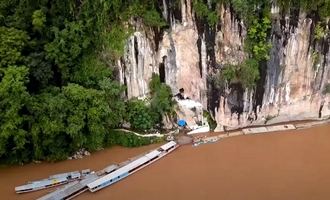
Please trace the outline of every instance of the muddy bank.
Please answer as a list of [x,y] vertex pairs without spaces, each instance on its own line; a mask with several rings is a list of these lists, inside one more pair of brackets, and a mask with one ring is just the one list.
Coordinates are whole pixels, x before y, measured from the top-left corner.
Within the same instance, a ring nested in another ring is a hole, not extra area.
[[[261,200],[284,199],[314,200],[330,199],[330,191],[328,187],[330,183],[330,124],[309,129],[272,133],[274,134],[240,136],[223,140],[213,144],[202,145],[198,147],[184,146],[157,162],[124,180],[94,194],[86,193],[76,199],[111,199],[115,200],[136,199],[147,200],[162,199],[166,200],[171,199],[224,199],[228,200],[245,199]],[[81,160],[67,161],[54,164],[29,165],[21,167],[13,167],[5,169],[0,169],[0,191],[4,199],[32,199],[46,192],[46,191],[23,195],[14,194],[14,186],[28,180],[41,178],[57,172],[87,168],[98,169],[112,162],[119,162],[159,145],[154,145],[135,149],[115,148],[103,151]]]

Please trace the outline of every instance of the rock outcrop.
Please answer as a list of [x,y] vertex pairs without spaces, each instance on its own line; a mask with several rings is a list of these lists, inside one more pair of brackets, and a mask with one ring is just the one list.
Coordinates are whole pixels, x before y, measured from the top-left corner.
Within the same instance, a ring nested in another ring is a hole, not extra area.
[[[293,120],[326,118],[330,116],[330,95],[325,92],[326,88],[330,86],[330,64],[329,35],[325,35],[322,39],[314,40],[313,33],[316,21],[302,12],[294,13],[284,16],[279,14],[279,8],[274,5],[271,10],[272,16],[272,30],[269,39],[272,45],[270,52],[270,58],[261,71],[261,78],[254,89],[246,89],[236,85],[220,90],[215,89],[210,82],[209,78],[227,64],[238,64],[248,57],[244,49],[244,43],[247,31],[243,21],[239,20],[230,8],[223,6],[217,5],[219,23],[215,28],[209,27],[206,22],[197,20],[191,0],[181,0],[179,8],[173,8],[168,0],[162,0],[160,6],[164,18],[169,25],[168,29],[154,31],[143,26],[140,22],[135,24],[136,32],[128,39],[125,49],[125,55],[118,62],[121,83],[126,85],[128,98],[146,96],[149,91],[148,86],[152,73],[158,73],[162,81],[169,85],[174,93],[178,92],[179,88],[184,88],[187,96],[196,101],[200,101],[204,108],[210,111],[220,127],[225,126],[230,129],[261,123],[270,123]],[[329,25],[326,29],[329,33]]]

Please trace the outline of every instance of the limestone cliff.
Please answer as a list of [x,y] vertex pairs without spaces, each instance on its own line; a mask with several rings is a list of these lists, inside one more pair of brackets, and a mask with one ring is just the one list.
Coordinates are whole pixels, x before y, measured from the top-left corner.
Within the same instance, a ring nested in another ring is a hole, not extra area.
[[[313,39],[313,32],[316,25],[316,20],[301,11],[284,15],[279,15],[279,8],[274,4],[272,8],[272,29],[269,38],[272,45],[270,52],[270,57],[261,70],[261,76],[255,88],[246,89],[239,86],[227,85],[221,90],[215,87],[210,80],[211,76],[216,73],[227,64],[238,64],[248,57],[244,49],[244,43],[247,33],[244,22],[238,18],[230,7],[222,5],[215,5],[219,18],[218,23],[215,27],[211,27],[205,22],[197,19],[191,0],[181,0],[178,7],[173,6],[170,0],[161,0],[159,7],[162,11],[162,15],[170,26],[162,29],[153,29],[146,27],[139,21],[135,21],[135,33],[128,39],[125,49],[125,55],[118,61],[118,65],[121,83],[127,86],[127,98],[142,97],[148,94],[148,86],[152,73],[158,73],[162,81],[170,85],[173,93],[177,93],[179,88],[184,88],[187,95],[192,99],[200,102],[215,118],[220,128],[224,126],[230,129],[254,124],[269,123],[291,120],[329,118],[330,114],[330,94],[323,91],[330,85],[330,65],[329,34],[318,40]],[[329,23],[326,28],[329,33]]]

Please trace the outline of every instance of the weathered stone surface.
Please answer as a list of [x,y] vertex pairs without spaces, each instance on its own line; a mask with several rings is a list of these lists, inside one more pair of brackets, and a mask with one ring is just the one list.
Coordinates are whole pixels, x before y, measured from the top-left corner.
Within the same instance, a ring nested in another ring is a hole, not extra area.
[[244,40],[246,36],[246,29],[244,24],[233,16],[233,14],[229,9],[222,6],[220,10],[220,19],[221,17],[220,23],[221,27],[216,34],[216,47],[215,45],[216,53],[216,60],[220,65],[229,64],[238,64],[242,62],[247,56],[244,50]]
[[[328,106],[329,102],[329,95],[323,94],[325,85],[329,82],[329,69],[330,65],[329,58],[330,53],[329,49],[324,56],[320,55],[323,59],[317,61],[313,61],[312,55],[318,52],[311,47],[310,39],[311,35],[311,27],[313,22],[311,18],[306,18],[305,14],[300,13],[297,27],[290,26],[288,17],[286,20],[285,26],[281,28],[278,21],[273,23],[273,30],[277,30],[281,29],[281,32],[272,34],[272,43],[273,47],[271,51],[271,58],[268,63],[267,73],[262,113],[265,116],[276,116],[272,122],[301,119],[318,118],[321,105],[324,104],[321,113],[321,117],[330,114]],[[275,34],[281,34],[280,38]],[[321,70],[319,66],[323,66]]]
[[152,47],[152,42],[146,37],[146,32],[142,31],[136,31],[128,40],[125,49],[125,54],[121,61],[118,62],[120,78],[121,83],[127,86],[127,98],[138,97],[144,97],[149,91],[148,84],[151,79],[152,73],[158,73],[158,67],[155,60],[155,53]]
[[[320,54],[320,46],[316,45],[316,49],[313,49],[310,44],[312,19],[307,18],[303,13],[300,13],[298,22],[296,27],[290,25],[288,16],[283,27],[280,23],[279,16],[274,16],[272,27],[272,34],[271,38],[272,48],[270,52],[270,58],[267,64],[267,68],[262,104],[256,107],[255,111],[252,110],[255,99],[255,91],[249,91],[245,90],[243,96],[243,113],[239,116],[231,111],[231,104],[228,96],[237,97],[234,95],[225,95],[226,98],[220,96],[219,108],[216,112],[216,118],[220,125],[218,126],[225,126],[229,129],[256,124],[272,123],[296,120],[326,118],[330,116],[330,109],[329,94],[324,94],[325,85],[329,84],[330,75],[329,74],[329,58],[330,53],[329,48],[325,55]],[[313,54],[318,53],[322,59],[316,62],[313,59]]]
[[165,60],[164,67],[165,65],[165,81],[171,88],[174,93],[178,92],[180,88],[184,88],[186,95],[193,99],[198,101],[202,101],[205,97],[206,85],[206,77],[201,77],[201,73],[199,67],[199,56],[198,52],[197,43],[198,35],[196,30],[192,27],[186,27],[179,25],[177,25],[175,30],[173,30],[169,33],[165,33],[160,48],[159,56],[159,60]]
[[[216,120],[220,129],[226,128],[231,129],[250,125],[302,119],[311,119],[326,118],[330,116],[330,95],[323,92],[330,81],[330,50],[323,45],[329,46],[329,37],[322,42],[318,41],[313,46],[311,42],[313,37],[312,32],[315,22],[302,13],[295,17],[299,20],[292,25],[290,16],[280,16],[278,7],[274,4],[271,9],[272,17],[272,32],[270,38],[271,45],[270,58],[265,67],[264,82],[259,84],[259,89],[227,88],[215,95],[217,99],[211,99],[217,106],[214,111]],[[162,32],[159,41],[155,40],[156,35],[139,23],[136,24],[136,31],[127,42],[124,57],[118,62],[120,81],[127,86],[127,98],[142,97],[148,94],[148,86],[152,73],[162,73],[164,80],[171,88],[173,93],[177,93],[180,88],[184,88],[187,96],[203,105],[203,109],[207,109],[208,101],[210,102],[208,78],[226,64],[238,64],[248,57],[244,50],[244,42],[247,32],[243,21],[238,20],[231,9],[219,5],[219,24],[215,30],[214,54],[210,54],[210,38],[200,28],[196,19],[191,0],[180,0],[181,15],[179,20],[178,15],[174,16],[171,6],[167,5],[168,1],[162,1],[163,15],[170,25],[169,29]],[[212,60],[212,56],[215,57],[216,66]]]

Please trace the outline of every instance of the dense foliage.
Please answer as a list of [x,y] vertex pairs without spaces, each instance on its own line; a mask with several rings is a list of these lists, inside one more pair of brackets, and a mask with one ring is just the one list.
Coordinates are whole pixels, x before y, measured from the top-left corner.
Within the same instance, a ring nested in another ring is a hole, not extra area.
[[140,131],[144,131],[148,130],[152,128],[161,127],[162,125],[162,118],[166,115],[171,117],[174,113],[174,101],[172,100],[172,96],[171,89],[165,84],[160,82],[160,77],[154,73],[151,80],[149,84],[150,94],[150,99],[146,100],[132,99],[128,101],[127,106],[127,120],[130,124],[133,129]]
[[127,115],[128,121],[129,121],[132,128],[137,130],[142,131],[150,129],[155,126],[155,121],[153,118],[152,112],[150,106],[148,106],[146,101],[135,99],[133,99],[128,102],[127,110],[128,116]]
[[120,146],[131,147],[137,147],[143,145],[147,145],[152,143],[159,142],[163,141],[163,138],[151,137],[141,137],[134,134],[133,133],[125,132],[118,130],[113,130],[107,134],[105,138],[105,146],[122,145]]
[[150,82],[149,85],[151,96],[150,103],[150,107],[152,111],[153,119],[154,119],[156,123],[160,124],[162,122],[162,118],[164,115],[173,116],[174,114],[174,105],[175,103],[173,99],[172,101],[172,93],[170,87],[164,83],[161,83],[159,75],[153,74]]
[[245,88],[252,88],[257,80],[259,79],[259,67],[258,62],[254,59],[248,59],[243,62],[243,63],[236,65],[232,65],[228,64],[224,66],[224,68],[221,73],[216,76],[218,76],[217,81],[216,83],[219,88],[224,87],[223,82],[227,82],[229,84],[235,83],[239,83]]
[[[109,1],[93,0],[76,1],[72,0],[39,0],[35,1],[25,0],[5,0],[0,2],[0,161],[19,162],[26,162],[32,159],[56,160],[65,158],[69,154],[83,147],[93,151],[102,148],[109,137],[110,130],[119,126],[127,115],[122,93],[124,88],[116,82],[112,69],[113,61],[123,54],[125,40],[131,32],[130,28],[127,23],[131,17],[140,17],[147,26],[158,27],[166,25],[156,8],[157,2],[152,0],[135,0],[129,1],[113,0]],[[147,124],[146,129],[152,126]]]
[[218,16],[217,11],[212,9],[211,7],[207,5],[205,1],[201,0],[194,0],[193,3],[194,10],[196,13],[197,17],[198,17],[206,19],[206,20],[210,26],[214,26],[217,24],[219,16],[218,18]]

